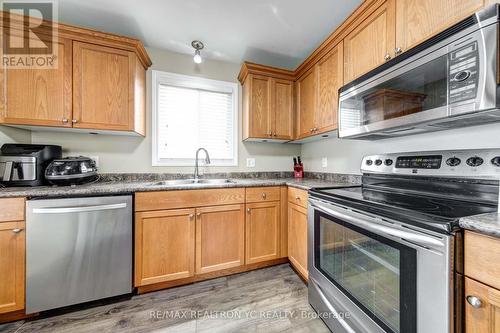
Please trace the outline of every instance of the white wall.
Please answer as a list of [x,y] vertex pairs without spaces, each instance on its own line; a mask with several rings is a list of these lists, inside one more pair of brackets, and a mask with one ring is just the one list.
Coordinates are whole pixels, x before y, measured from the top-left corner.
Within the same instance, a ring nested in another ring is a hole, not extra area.
[[[32,132],[31,139],[33,143],[58,144],[63,146],[65,155],[82,154],[99,157],[100,171],[104,173],[115,172],[135,172],[142,173],[147,172],[162,173],[193,172],[193,167],[151,167],[151,73],[152,69],[213,79],[236,82],[240,68],[239,64],[209,60],[205,60],[201,65],[194,65],[191,56],[158,49],[148,48],[147,50],[154,64],[147,72],[147,133],[146,138],[82,134],[47,132]],[[291,157],[300,153],[301,146],[266,143],[244,143],[239,139],[239,167],[204,167],[204,172],[270,171],[291,171],[293,163]],[[256,159],[256,168],[246,168],[246,158],[251,156]],[[239,134],[241,138],[241,114],[239,120]]]
[[[356,174],[360,174],[360,164],[363,156],[371,154],[412,151],[433,150],[473,149],[482,148],[500,148],[500,123],[431,133],[429,133],[377,141],[371,141],[328,139],[302,145],[302,155],[306,171],[339,173]],[[322,168],[322,157],[327,157],[328,164],[327,168]]]
[[0,126],[0,146],[1,146],[6,143],[31,143],[31,133],[28,131],[14,128],[5,126]]

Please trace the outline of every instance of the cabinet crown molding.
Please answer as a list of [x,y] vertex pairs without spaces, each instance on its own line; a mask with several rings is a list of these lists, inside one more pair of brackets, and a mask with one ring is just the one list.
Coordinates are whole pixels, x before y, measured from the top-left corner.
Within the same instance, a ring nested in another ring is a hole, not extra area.
[[[134,52],[145,69],[149,68],[153,64],[143,44],[139,39],[108,33],[86,28],[44,20],[44,22],[52,25],[57,37],[65,38],[77,41],[87,42]],[[7,22],[6,17],[8,14],[11,28],[19,29],[28,25],[30,21],[24,20],[24,16],[0,11],[0,27],[4,28]],[[46,32],[48,35],[52,33],[51,29],[42,24],[38,29],[41,33]]]

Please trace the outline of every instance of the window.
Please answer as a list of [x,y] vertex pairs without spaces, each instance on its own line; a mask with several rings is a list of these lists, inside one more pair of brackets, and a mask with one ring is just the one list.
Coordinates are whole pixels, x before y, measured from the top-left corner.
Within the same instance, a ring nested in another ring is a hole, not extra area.
[[193,166],[195,157],[195,151],[202,146],[208,150],[211,160],[211,165],[220,166],[236,166],[238,161],[237,154],[237,133],[238,87],[236,83],[219,81],[157,71],[153,71],[152,75],[153,87],[153,120],[153,150],[152,162],[153,166]]

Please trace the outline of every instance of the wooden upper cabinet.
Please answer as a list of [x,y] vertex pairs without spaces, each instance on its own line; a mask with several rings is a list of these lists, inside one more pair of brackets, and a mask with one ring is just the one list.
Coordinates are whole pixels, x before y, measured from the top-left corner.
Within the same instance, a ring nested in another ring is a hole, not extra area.
[[251,264],[276,259],[280,257],[280,230],[281,226],[280,215],[281,205],[280,201],[272,201],[270,202],[251,203],[246,205],[247,209],[246,220],[246,253],[245,264]]
[[4,222],[0,223],[0,308],[0,314],[24,309],[25,295],[25,223],[21,221],[17,222]]
[[195,209],[179,209],[175,210],[157,211],[136,213],[135,224],[135,260],[134,287],[143,286],[156,283],[169,281],[193,276],[195,269]]
[[144,128],[135,129],[135,97],[134,90],[136,80],[142,80],[141,76],[136,78],[136,68],[139,64],[135,53],[128,51],[86,43],[74,42],[73,47],[73,73],[74,79],[73,102],[74,107],[73,118],[73,127],[80,128],[127,131],[135,131],[144,135]]
[[356,26],[344,39],[344,84],[348,83],[358,77],[379,66],[390,58],[394,56],[395,42],[395,0],[387,0],[381,5],[370,15]]
[[248,84],[250,88],[248,92],[249,96],[249,107],[251,111],[249,115],[249,137],[257,138],[266,137],[271,137],[271,79],[270,77],[255,75],[250,75]]
[[[57,49],[58,64],[53,69],[43,68],[3,68],[0,83],[0,122],[8,124],[60,127],[71,127],[72,103],[71,99],[72,87],[72,43],[70,39],[61,38],[52,46]],[[52,43],[46,40],[47,45]]]
[[318,81],[318,102],[316,115],[315,128],[317,128],[317,133],[321,133],[337,129],[338,125],[338,90],[343,84],[343,44],[341,41],[333,50],[317,63]]
[[196,209],[196,274],[202,274],[244,265],[245,224],[244,205],[230,205],[200,208]]
[[297,80],[296,84],[297,104],[297,108],[296,112],[297,116],[297,137],[298,139],[310,136],[314,131],[317,100],[317,68],[313,68],[310,70]]
[[[55,68],[38,68],[33,66],[22,69],[1,68],[0,83],[0,123],[16,126],[36,126],[77,128],[106,133],[123,132],[134,134],[145,135],[146,92],[146,70],[152,63],[142,43],[135,39],[62,24],[54,23],[57,34],[53,47],[57,62]],[[23,20],[23,17],[14,15],[9,18],[9,33],[11,37],[25,41],[22,32],[29,20]],[[40,48],[41,41],[30,37],[25,37],[30,39],[30,44]],[[41,35],[41,39],[48,45],[52,42],[51,37]],[[0,20],[6,14],[0,11]]]
[[409,0],[396,0],[396,48],[401,48],[401,53],[420,43],[480,9],[485,5],[489,4],[488,0]]
[[243,87],[243,140],[252,140],[257,139],[283,141],[293,140],[293,72],[266,66],[249,63],[244,63],[241,70],[238,78]]
[[276,79],[272,79],[272,94],[273,110],[271,114],[271,125],[273,133],[273,137],[276,139],[289,140],[293,140],[293,82],[288,80]]
[[[500,332],[500,290],[495,289],[466,277],[465,280],[465,295],[466,299],[464,300],[465,306],[465,333],[495,333]],[[493,260],[490,264],[494,264]]]

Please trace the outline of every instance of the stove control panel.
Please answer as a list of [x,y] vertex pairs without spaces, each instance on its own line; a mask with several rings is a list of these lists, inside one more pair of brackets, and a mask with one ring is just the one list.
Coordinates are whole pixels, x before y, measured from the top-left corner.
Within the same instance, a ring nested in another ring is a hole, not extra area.
[[497,149],[463,150],[420,152],[396,153],[375,155],[367,156],[363,159],[361,167],[362,173],[396,174],[409,175],[435,176],[456,177],[465,177],[500,178],[500,148]]

